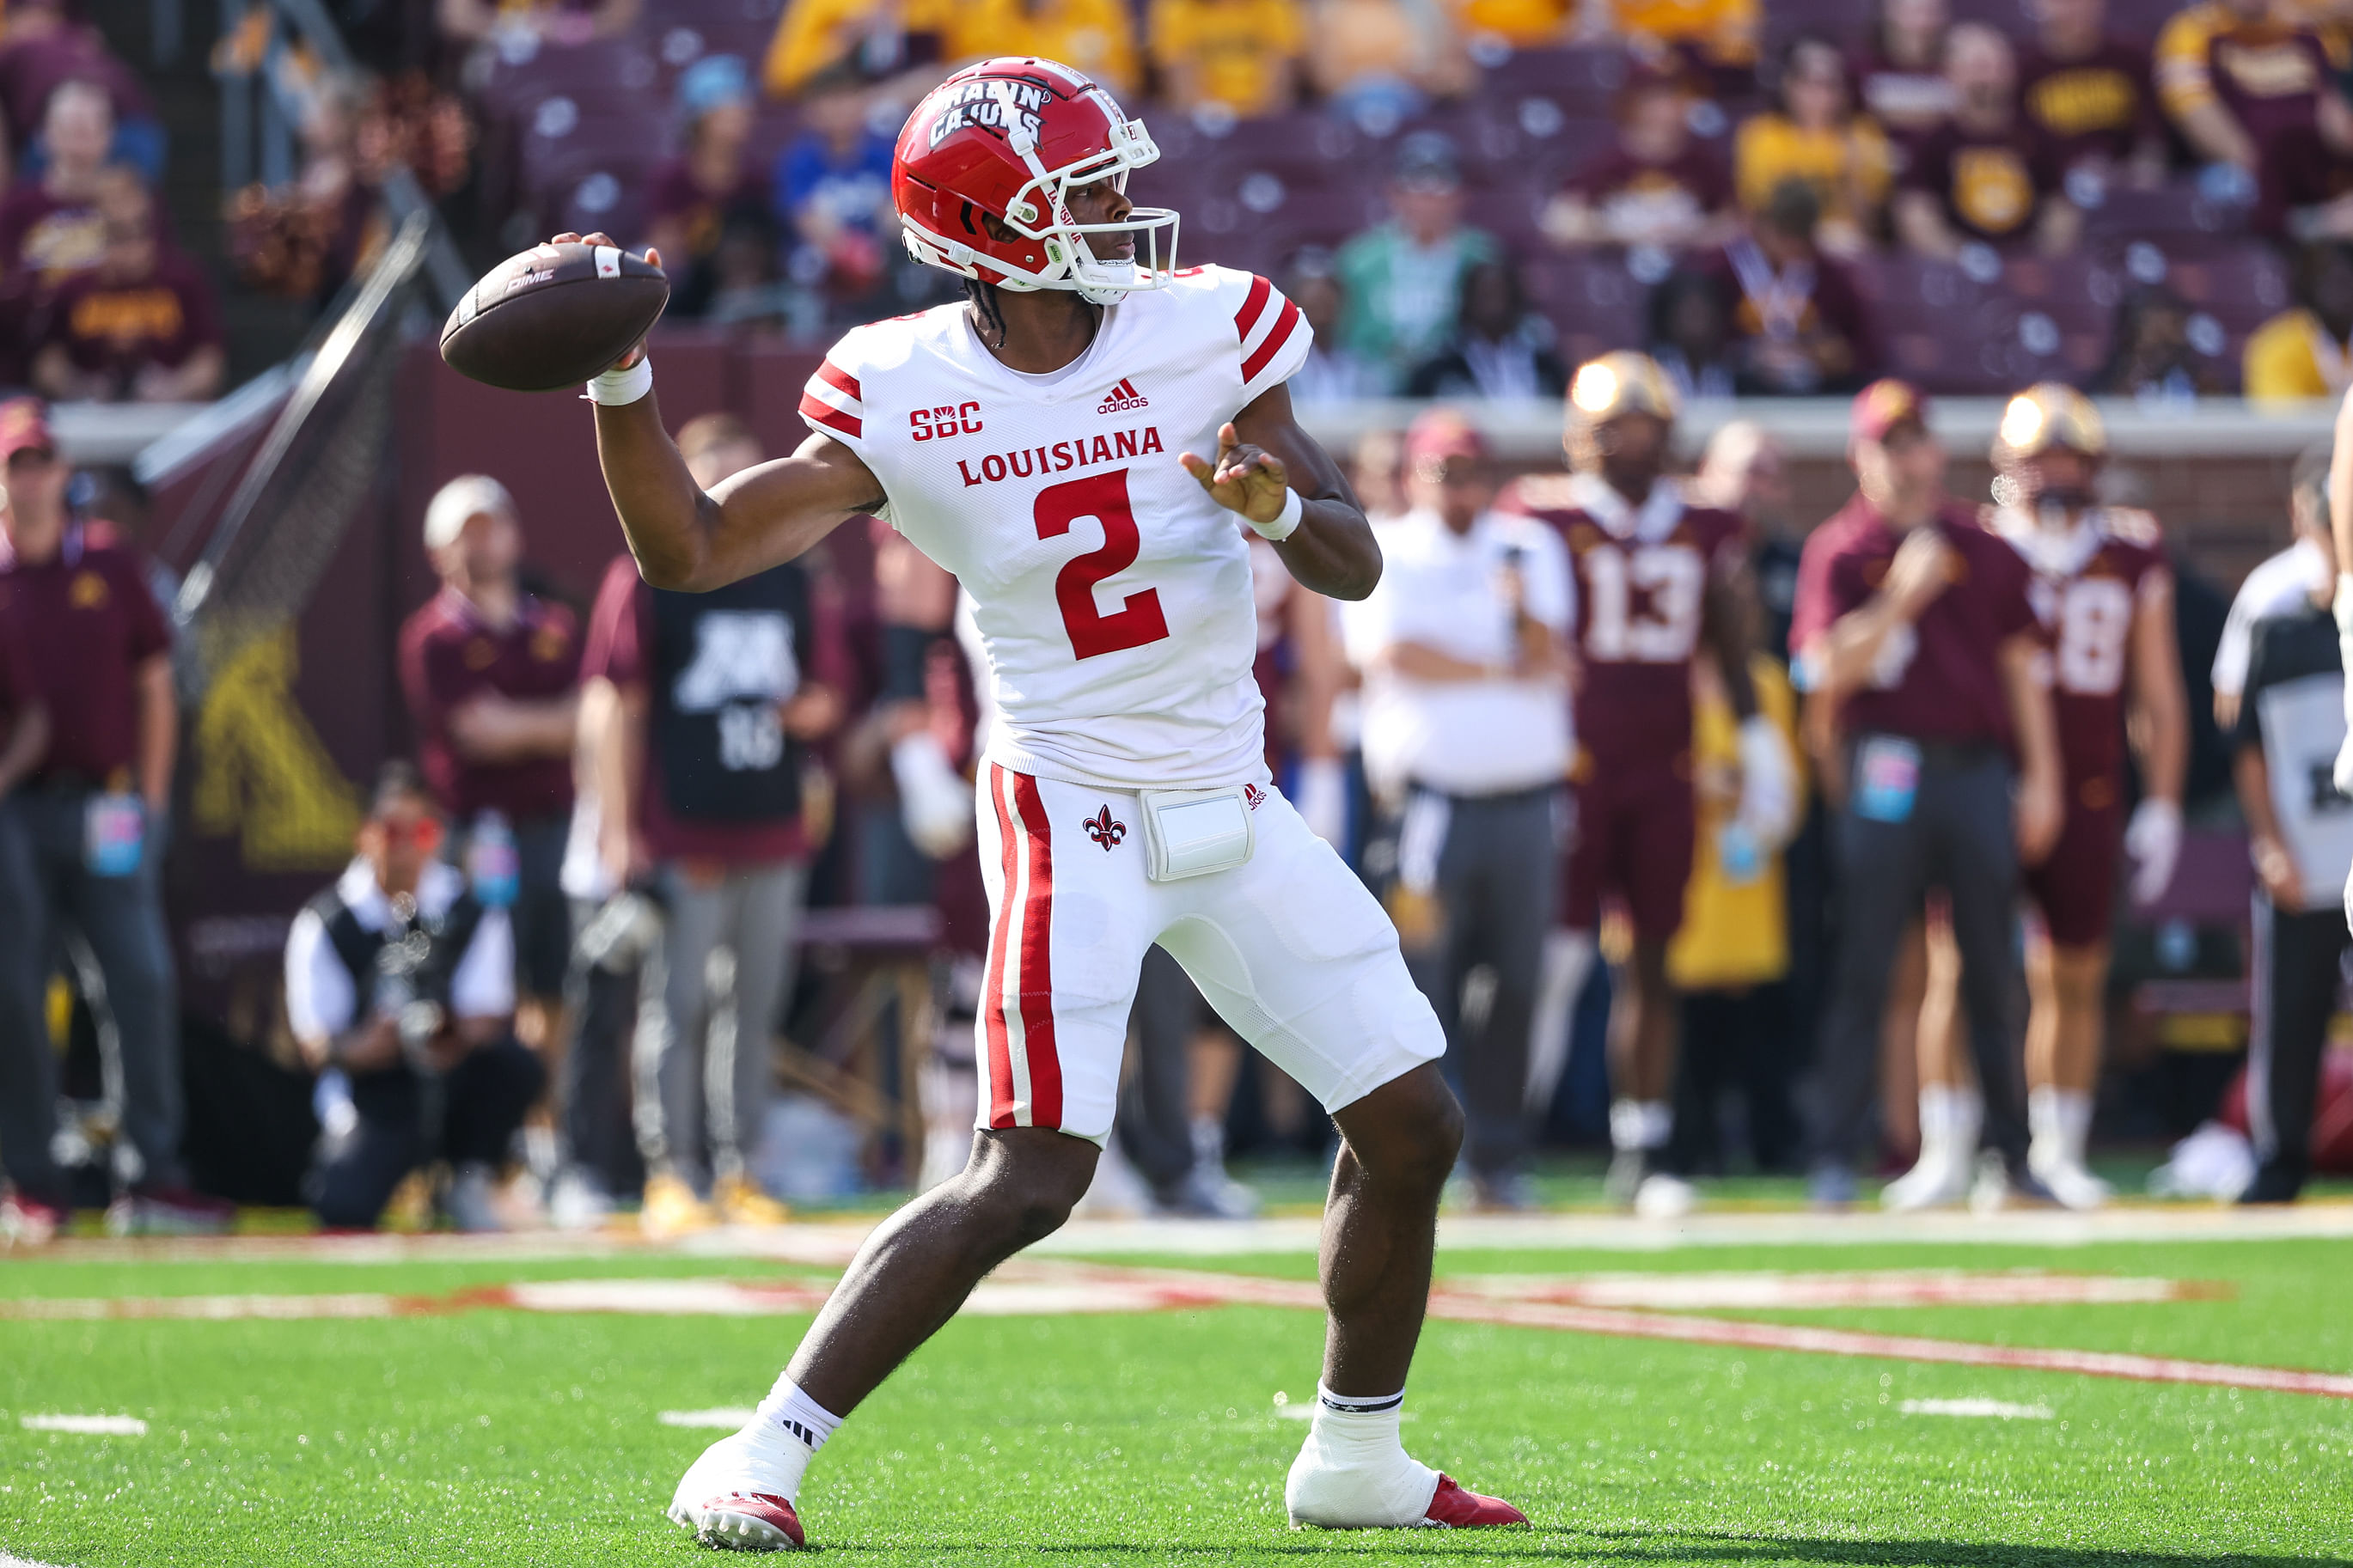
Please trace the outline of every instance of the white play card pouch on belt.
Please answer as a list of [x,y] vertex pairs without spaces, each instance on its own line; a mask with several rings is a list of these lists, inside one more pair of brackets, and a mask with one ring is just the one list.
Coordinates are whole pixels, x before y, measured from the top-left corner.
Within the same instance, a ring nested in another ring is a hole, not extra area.
[[1148,790],[1140,792],[1149,880],[1166,882],[1228,869],[1248,862],[1254,847],[1254,825],[1240,785],[1205,791]]

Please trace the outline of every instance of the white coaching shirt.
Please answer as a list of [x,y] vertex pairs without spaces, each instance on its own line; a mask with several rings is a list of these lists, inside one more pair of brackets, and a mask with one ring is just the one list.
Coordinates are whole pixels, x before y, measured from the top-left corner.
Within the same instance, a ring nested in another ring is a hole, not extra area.
[[1182,450],[1214,458],[1219,426],[1299,368],[1313,337],[1298,309],[1262,278],[1214,266],[1184,269],[1168,287],[1106,307],[1094,342],[1071,366],[1044,376],[1006,368],[978,339],[961,303],[854,329],[839,341],[807,385],[799,410],[812,429],[849,446],[883,485],[892,526],[959,580],[972,598],[997,711],[987,758],[1020,773],[1113,788],[1207,787],[1265,782],[1261,699],[1251,675],[1257,637],[1250,552],[1233,513],[1216,504],[1176,460]]
[[1414,642],[1471,663],[1506,665],[1515,650],[1512,623],[1499,584],[1509,556],[1518,553],[1527,612],[1532,618],[1565,636],[1572,617],[1572,581],[1560,537],[1542,522],[1509,514],[1484,512],[1463,535],[1455,534],[1433,510],[1420,508],[1375,529],[1384,557],[1383,579],[1369,598],[1341,609],[1349,658],[1366,672],[1361,739],[1367,774],[1384,793],[1411,783],[1452,795],[1502,795],[1562,780],[1569,764],[1569,702],[1562,677],[1434,682],[1412,679],[1381,665],[1381,653],[1397,643]]
[[[355,985],[328,938],[325,923],[315,910],[305,909],[293,919],[285,952],[285,982],[288,1026],[297,1040],[330,1039],[354,1025]],[[510,1015],[515,1008],[512,931],[504,909],[487,909],[452,974],[450,1006],[459,1018],[486,1018]],[[337,892],[364,931],[382,933],[392,926],[392,910],[368,861],[355,858],[338,879]],[[464,873],[442,861],[431,861],[422,869],[417,891],[418,910],[430,919],[443,915],[468,886]]]

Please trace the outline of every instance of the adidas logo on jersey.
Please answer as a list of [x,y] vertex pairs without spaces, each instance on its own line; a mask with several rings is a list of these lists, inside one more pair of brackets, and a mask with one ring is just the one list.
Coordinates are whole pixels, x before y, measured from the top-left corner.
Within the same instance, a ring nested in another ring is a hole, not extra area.
[[1126,411],[1148,406],[1148,401],[1134,385],[1131,380],[1123,377],[1111,390],[1104,400],[1098,405],[1097,414],[1109,414]]

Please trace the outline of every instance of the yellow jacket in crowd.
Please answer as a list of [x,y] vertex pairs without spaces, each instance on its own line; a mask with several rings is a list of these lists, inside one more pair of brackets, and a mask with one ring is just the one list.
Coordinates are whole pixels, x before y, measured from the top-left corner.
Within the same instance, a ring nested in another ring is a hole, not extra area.
[[[1721,832],[1737,807],[1739,795],[1737,724],[1719,680],[1703,662],[1695,693],[1693,754],[1698,802],[1698,838],[1682,927],[1668,949],[1670,980],[1680,990],[1735,990],[1775,981],[1786,975],[1789,961],[1784,865],[1778,850],[1761,857],[1754,876],[1744,881],[1733,881],[1723,864]],[[1776,660],[1761,653],[1752,656],[1751,675],[1760,710],[1782,733],[1799,773],[1800,796],[1807,786],[1797,728],[1797,701],[1786,673]]]

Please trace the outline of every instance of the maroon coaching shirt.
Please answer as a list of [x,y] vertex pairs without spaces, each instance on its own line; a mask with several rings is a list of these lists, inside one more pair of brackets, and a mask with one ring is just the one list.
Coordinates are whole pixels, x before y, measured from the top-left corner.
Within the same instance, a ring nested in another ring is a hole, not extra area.
[[[805,858],[811,848],[800,816],[766,821],[689,821],[676,815],[666,797],[649,717],[648,742],[635,794],[636,826],[656,860],[696,859],[737,862],[770,862]],[[611,562],[593,608],[582,677],[605,679],[622,688],[648,686],[653,679],[655,590],[644,583],[634,560],[625,553]],[[838,615],[828,610],[822,598],[811,593],[812,648],[803,679],[847,690],[846,664]]]
[[581,648],[572,611],[522,594],[514,622],[503,631],[491,627],[466,597],[447,587],[404,623],[399,638],[399,668],[403,689],[417,732],[422,770],[443,807],[462,821],[485,809],[498,810],[513,822],[569,813],[574,798],[573,764],[568,754],[506,763],[476,763],[461,757],[451,742],[448,721],[452,711],[470,700],[491,692],[521,702],[561,698],[578,684]]
[[170,632],[136,558],[125,550],[94,542],[83,528],[70,528],[58,554],[46,563],[28,565],[0,543],[0,608],[29,658],[33,685],[48,711],[53,728],[47,752],[33,775],[35,779],[77,781],[99,787],[131,787],[137,753],[136,670],[170,648]]
[[[2011,637],[2040,626],[2029,596],[2030,570],[2010,545],[1978,526],[1969,508],[1949,500],[1933,523],[1957,556],[1952,579],[1915,622],[1909,658],[1883,657],[1880,678],[1843,697],[1840,724],[1845,733],[1886,732],[1925,741],[2011,745],[2011,726],[2000,677],[1997,649]],[[1807,538],[1800,562],[1790,637],[1791,651],[1799,654],[1841,617],[1874,595],[1903,538],[1860,494]]]

